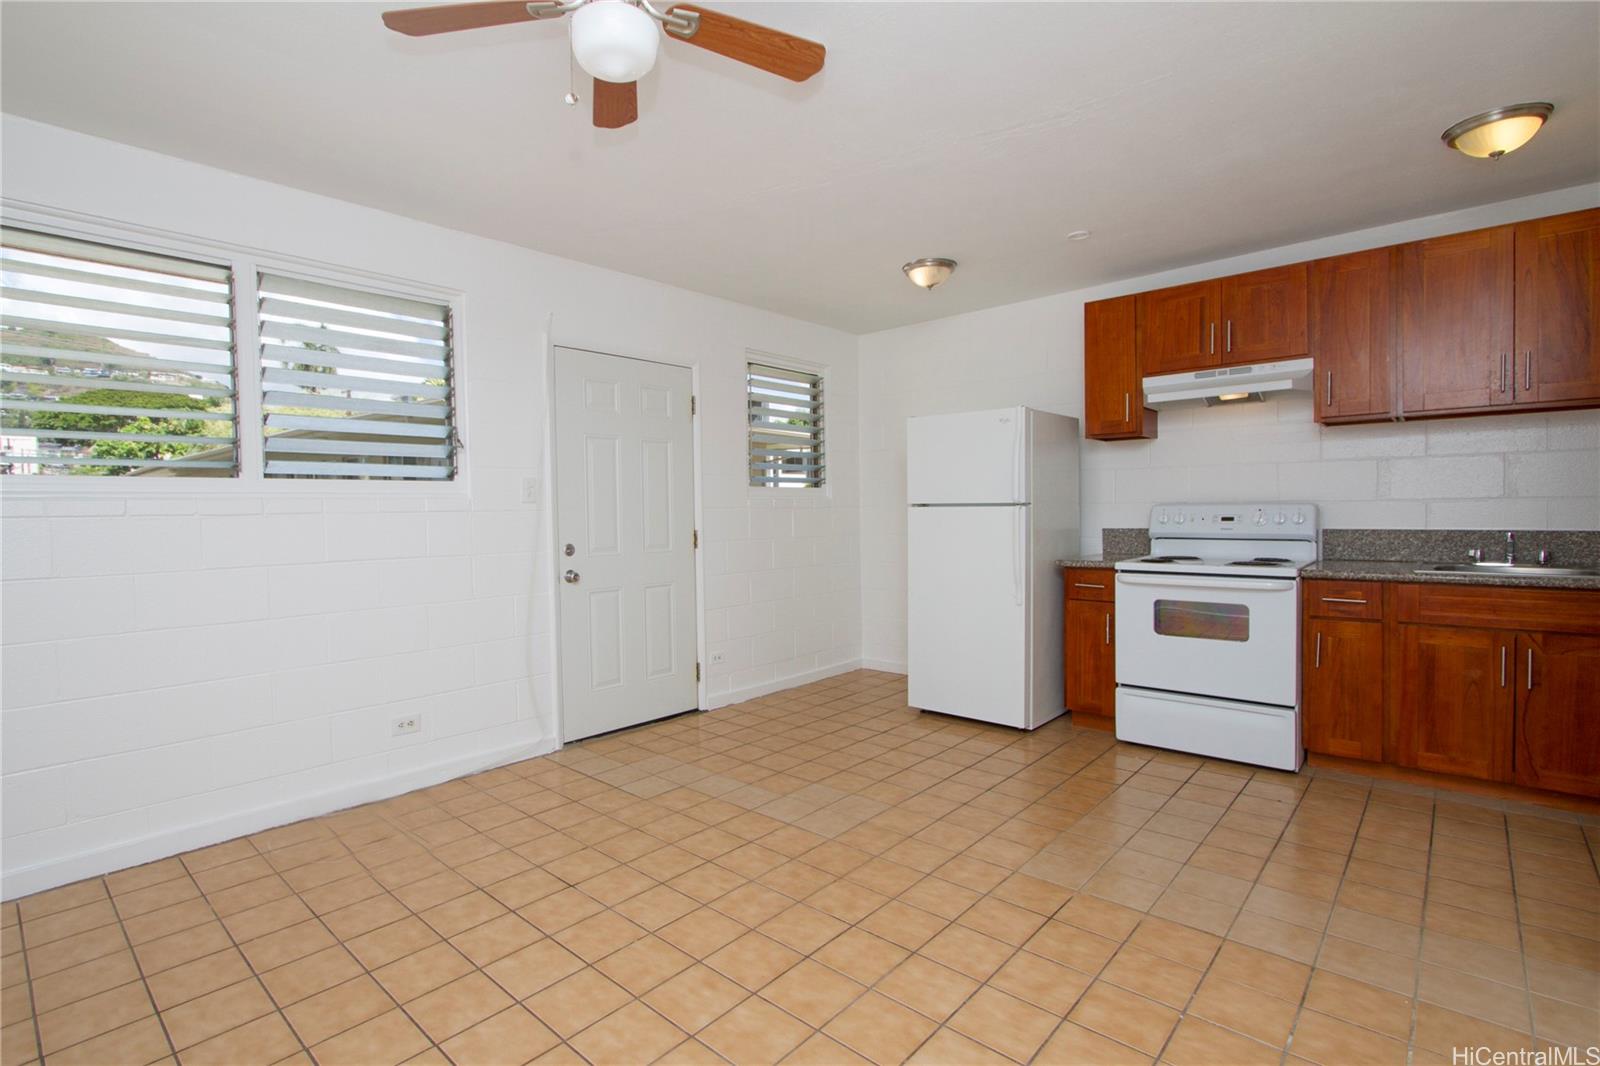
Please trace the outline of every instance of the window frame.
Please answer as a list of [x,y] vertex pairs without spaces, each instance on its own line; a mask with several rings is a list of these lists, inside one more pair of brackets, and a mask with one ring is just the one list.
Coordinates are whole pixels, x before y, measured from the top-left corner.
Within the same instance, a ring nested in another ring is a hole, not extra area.
[[750,496],[766,499],[814,500],[820,498],[831,499],[833,479],[826,474],[829,451],[826,424],[828,416],[824,413],[824,428],[821,451],[824,475],[821,485],[793,488],[751,484],[749,473],[752,443],[748,404],[750,399],[749,374],[751,365],[814,375],[818,377],[824,408],[827,403],[831,366],[754,349],[746,349],[744,353],[740,400],[744,439],[743,462],[745,488]]
[[[8,226],[213,264],[232,271],[239,472],[234,477],[145,478],[0,475],[0,496],[13,498],[79,496],[195,496],[199,495],[296,496],[369,495],[419,497],[465,497],[470,495],[470,465],[466,462],[468,401],[465,387],[467,336],[466,296],[461,291],[434,284],[228,242],[23,204],[0,196],[0,214]],[[455,476],[449,479],[266,478],[264,467],[262,372],[257,312],[258,274],[277,273],[381,294],[448,305],[451,317],[452,429],[458,443],[454,457]]]

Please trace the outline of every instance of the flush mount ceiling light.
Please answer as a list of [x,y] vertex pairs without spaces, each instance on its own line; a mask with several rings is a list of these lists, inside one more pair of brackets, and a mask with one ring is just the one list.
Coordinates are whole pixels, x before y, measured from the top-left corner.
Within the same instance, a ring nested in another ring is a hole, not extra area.
[[930,291],[948,279],[957,265],[955,259],[931,257],[918,259],[905,264],[901,269],[912,283]]
[[1554,110],[1553,104],[1545,102],[1531,102],[1496,109],[1474,116],[1453,125],[1442,134],[1441,138],[1446,145],[1474,158],[1497,159],[1523,146],[1537,134]]

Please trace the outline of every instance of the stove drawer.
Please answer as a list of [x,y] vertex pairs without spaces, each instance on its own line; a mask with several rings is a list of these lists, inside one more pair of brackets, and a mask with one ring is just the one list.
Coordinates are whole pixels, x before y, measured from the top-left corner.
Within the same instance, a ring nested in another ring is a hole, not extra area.
[[1307,614],[1312,617],[1376,620],[1382,619],[1382,585],[1377,582],[1314,580],[1303,581],[1303,593],[1307,607]]

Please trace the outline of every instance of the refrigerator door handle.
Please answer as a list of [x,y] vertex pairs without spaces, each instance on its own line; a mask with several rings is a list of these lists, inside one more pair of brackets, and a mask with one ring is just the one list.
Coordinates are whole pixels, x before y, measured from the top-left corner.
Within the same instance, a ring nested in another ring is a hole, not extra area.
[[1024,558],[1026,550],[1025,540],[1027,527],[1022,506],[1012,507],[1013,536],[1012,543],[1012,567],[1014,602],[1019,606],[1024,603],[1024,592],[1026,569]]

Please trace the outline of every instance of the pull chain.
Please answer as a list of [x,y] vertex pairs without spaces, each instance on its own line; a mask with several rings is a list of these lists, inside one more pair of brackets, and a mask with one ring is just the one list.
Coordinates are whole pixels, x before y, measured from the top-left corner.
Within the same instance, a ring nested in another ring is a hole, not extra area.
[[572,21],[569,17],[567,21],[569,41],[568,47],[569,67],[569,88],[564,97],[564,102],[570,107],[577,105],[580,99],[576,89],[575,56],[572,46]]

